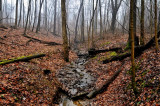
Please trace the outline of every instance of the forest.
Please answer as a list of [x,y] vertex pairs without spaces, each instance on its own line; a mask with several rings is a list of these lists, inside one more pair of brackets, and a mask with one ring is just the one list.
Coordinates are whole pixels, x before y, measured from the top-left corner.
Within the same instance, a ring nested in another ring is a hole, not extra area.
[[0,105],[5,106],[24,106],[36,105],[49,106],[160,106],[160,31],[160,0],[0,0]]

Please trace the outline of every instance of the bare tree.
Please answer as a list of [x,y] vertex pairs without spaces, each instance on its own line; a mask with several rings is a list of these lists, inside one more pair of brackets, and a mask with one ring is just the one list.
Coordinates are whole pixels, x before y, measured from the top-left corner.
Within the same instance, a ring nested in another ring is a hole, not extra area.
[[66,5],[65,7],[66,0],[61,0],[61,9],[62,23],[62,32],[63,42],[64,52],[63,56],[64,54],[64,60],[68,62],[69,60],[69,49],[68,44],[67,31],[66,24],[67,26],[66,21]]
[[20,15],[19,19],[18,26],[20,26],[22,14],[22,10],[23,0],[21,0],[20,5]]
[[157,0],[155,0],[155,41],[156,47],[156,51],[158,51],[158,44],[157,31]]
[[2,0],[0,0],[0,24],[2,24]]
[[101,4],[101,0],[99,0],[99,4],[100,12],[100,38],[103,38],[103,30],[102,19],[102,15]]
[[[122,0],[111,0],[112,11],[112,15],[111,28],[112,33],[114,33],[115,29],[116,19],[117,13],[122,2]],[[119,1],[119,2],[118,3],[118,1]]]
[[140,41],[140,45],[144,45],[144,0],[141,0],[141,32]]
[[132,87],[135,94],[137,94],[136,84],[135,79],[135,65],[134,56],[135,58],[134,54],[135,50],[134,52],[134,10],[133,12],[134,8],[134,0],[130,0],[130,22],[129,27],[130,25],[129,30],[130,28],[131,42],[131,56],[132,70]]
[[32,30],[33,32],[35,25],[36,21],[37,17],[36,19],[37,15],[37,0],[35,0],[35,5],[34,16],[34,20]]
[[82,17],[81,30],[81,42],[84,42],[85,41],[84,34],[84,29],[85,25],[84,20],[84,4],[83,2],[82,13]]
[[56,24],[57,12],[57,0],[55,0],[54,11],[54,24],[53,33],[56,34]]
[[78,13],[77,20],[76,20],[75,33],[75,37],[74,42],[77,43],[77,42],[78,30],[77,32],[78,28],[78,25],[80,13],[82,9],[83,5],[83,1],[85,0],[82,0],[80,6]]
[[36,32],[37,34],[39,30],[40,32],[40,28],[41,18],[41,11],[44,0],[40,0],[40,7],[39,11],[38,22],[36,30]]
[[18,0],[16,0],[16,6],[15,19],[15,28],[17,28],[17,23],[18,25],[17,21],[18,23]]
[[26,25],[25,26],[24,35],[26,35],[26,33],[28,22],[30,12],[31,6],[31,0],[29,0],[28,10],[27,15]]

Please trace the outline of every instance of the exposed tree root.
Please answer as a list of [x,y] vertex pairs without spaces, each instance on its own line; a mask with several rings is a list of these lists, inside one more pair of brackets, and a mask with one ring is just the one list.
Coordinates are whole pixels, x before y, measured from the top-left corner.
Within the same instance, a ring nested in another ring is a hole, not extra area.
[[23,61],[28,61],[32,59],[37,58],[44,57],[46,55],[44,54],[35,54],[37,55],[24,56],[12,59],[6,60],[4,60],[0,61],[0,65],[3,65],[16,62]]

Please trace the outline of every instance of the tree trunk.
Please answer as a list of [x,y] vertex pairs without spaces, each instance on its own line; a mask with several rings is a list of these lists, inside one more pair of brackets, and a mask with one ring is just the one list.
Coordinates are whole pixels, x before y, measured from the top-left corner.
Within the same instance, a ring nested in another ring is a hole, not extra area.
[[83,6],[83,4],[84,0],[82,0],[80,6],[78,13],[78,14],[76,22],[75,31],[75,35],[74,42],[77,43],[78,30],[78,25],[80,13]]
[[135,67],[134,54],[135,50],[134,52],[134,0],[130,0],[130,25],[129,25],[131,37],[131,56],[132,70],[132,87],[135,94],[136,96],[137,92],[135,78]]
[[22,14],[22,10],[23,0],[21,0],[20,9],[20,16],[18,24],[18,26],[20,26]]
[[62,22],[62,32],[63,42],[64,52],[63,56],[64,54],[64,59],[67,63],[69,60],[69,53],[68,40],[67,35],[66,22],[66,5],[65,7],[66,0],[61,0],[61,8]]
[[34,16],[34,20],[32,30],[33,33],[34,29],[36,21],[37,17],[36,19],[37,15],[37,0],[35,0],[35,9]]
[[141,0],[141,32],[140,41],[140,45],[144,45],[144,0]]
[[[94,11],[93,12],[92,16],[91,17],[89,29],[88,34],[88,50],[90,47],[90,36],[91,26],[94,21],[94,18],[95,12],[97,9],[98,4],[98,0],[96,2],[96,6]],[[94,44],[93,42],[93,38],[92,40],[92,48]],[[92,33],[93,33],[93,32],[92,31]]]
[[18,0],[16,0],[16,7],[15,20],[15,28],[17,28],[17,24],[18,16]]
[[99,0],[99,4],[100,12],[100,38],[103,38],[103,28],[102,21],[102,17],[101,4],[101,0]]
[[[44,57],[46,55],[44,54],[35,54],[37,55],[24,56],[12,59],[6,60],[4,60],[0,61],[0,65],[3,65],[16,62],[23,61],[28,61],[32,59],[37,58]],[[30,1],[31,1],[32,0],[30,0]]]
[[40,0],[40,7],[39,11],[38,22],[36,30],[36,32],[37,34],[39,30],[40,32],[40,28],[41,18],[41,13],[42,5],[44,1],[45,0]]
[[[136,30],[137,32],[136,27],[136,25],[137,21],[136,23],[137,18],[136,20],[137,16],[137,8],[136,10],[137,6],[137,0],[133,0],[133,17],[134,15],[133,20],[134,20],[133,23],[133,28],[134,32],[133,30],[134,35],[135,45],[136,46],[140,45],[139,44],[139,40],[137,36],[136,35]],[[130,49],[131,47],[131,35],[129,30],[129,36],[127,45],[127,49]],[[130,20],[130,22],[131,22],[131,21]]]
[[157,31],[157,0],[155,0],[155,41],[156,47],[156,51],[158,51],[158,44]]
[[117,13],[122,2],[122,0],[119,1],[119,4],[118,1],[118,0],[113,1],[115,0],[111,0],[112,10],[112,16],[111,29],[111,30],[114,35],[115,29],[116,19]]
[[84,5],[83,3],[82,12],[82,17],[81,30],[81,42],[84,42],[85,41],[84,34],[84,26],[85,28],[84,19]]
[[56,24],[57,12],[57,0],[55,0],[55,3],[54,8],[55,6],[54,11],[54,24],[53,33],[56,34]]
[[27,15],[26,25],[25,26],[24,35],[26,35],[27,28],[29,16],[30,11],[31,7],[31,0],[29,0],[28,10]]
[[[91,41],[92,50],[96,46],[94,45],[94,23],[95,23],[94,19],[92,20],[92,41]],[[94,0],[93,0],[92,11],[94,13]],[[97,12],[97,9],[95,10],[95,14]],[[96,5],[98,5],[98,1]],[[97,28],[96,29],[97,30]],[[98,13],[97,13],[98,14]],[[98,15],[97,15],[98,16]],[[97,17],[96,17],[97,18]],[[96,19],[97,20],[97,19]],[[97,21],[96,22],[97,22]],[[97,24],[97,23],[96,23]],[[97,25],[96,25],[97,26]]]
[[0,24],[2,24],[2,0],[0,0]]

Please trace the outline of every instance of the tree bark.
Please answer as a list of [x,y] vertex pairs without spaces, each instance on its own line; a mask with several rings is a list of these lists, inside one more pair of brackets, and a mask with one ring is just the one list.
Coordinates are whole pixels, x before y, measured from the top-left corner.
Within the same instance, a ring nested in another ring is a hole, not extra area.
[[44,1],[45,0],[40,0],[40,7],[39,11],[38,22],[36,30],[36,32],[37,34],[39,30],[40,32],[40,28],[41,18],[41,13],[42,5]]
[[15,28],[17,28],[18,15],[18,0],[16,0],[16,7],[15,20]]
[[157,0],[155,0],[155,41],[156,47],[156,51],[158,51],[158,44],[157,31]]
[[63,49],[64,52],[63,57],[64,55],[64,59],[67,63],[69,60],[69,49],[68,44],[67,31],[66,24],[67,26],[66,21],[66,5],[65,7],[66,0],[61,0],[61,8],[62,22],[62,31],[63,43],[64,51]]
[[144,45],[144,0],[141,0],[141,32],[140,41],[140,45]]
[[35,7],[34,16],[34,20],[32,30],[33,33],[34,29],[36,21],[37,17],[36,19],[37,15],[37,0],[35,0]]
[[27,28],[29,15],[31,7],[31,0],[29,0],[28,10],[27,15],[26,25],[25,26],[24,35],[26,35]]
[[21,0],[20,7],[20,15],[19,19],[18,26],[20,26],[22,14],[22,10],[23,0]]
[[2,24],[2,0],[0,0],[0,24]]
[[80,13],[82,9],[84,0],[82,0],[80,6],[78,13],[77,19],[76,22],[75,31],[75,35],[74,42],[77,43],[78,41],[77,42],[78,30],[78,25]]
[[[28,61],[32,59],[37,58],[44,57],[46,55],[44,54],[35,54],[37,55],[24,56],[12,59],[6,60],[4,60],[0,61],[0,65],[3,65],[16,62],[23,61]],[[31,1],[32,0],[30,0],[30,1]]]
[[112,16],[111,29],[111,30],[114,35],[115,29],[116,19],[117,13],[122,2],[122,0],[119,1],[119,4],[118,1],[119,0],[115,0],[115,3],[114,0],[111,0],[112,10]]
[[55,3],[54,8],[55,6],[54,11],[54,24],[53,33],[56,34],[56,24],[57,12],[57,0],[55,0]]

